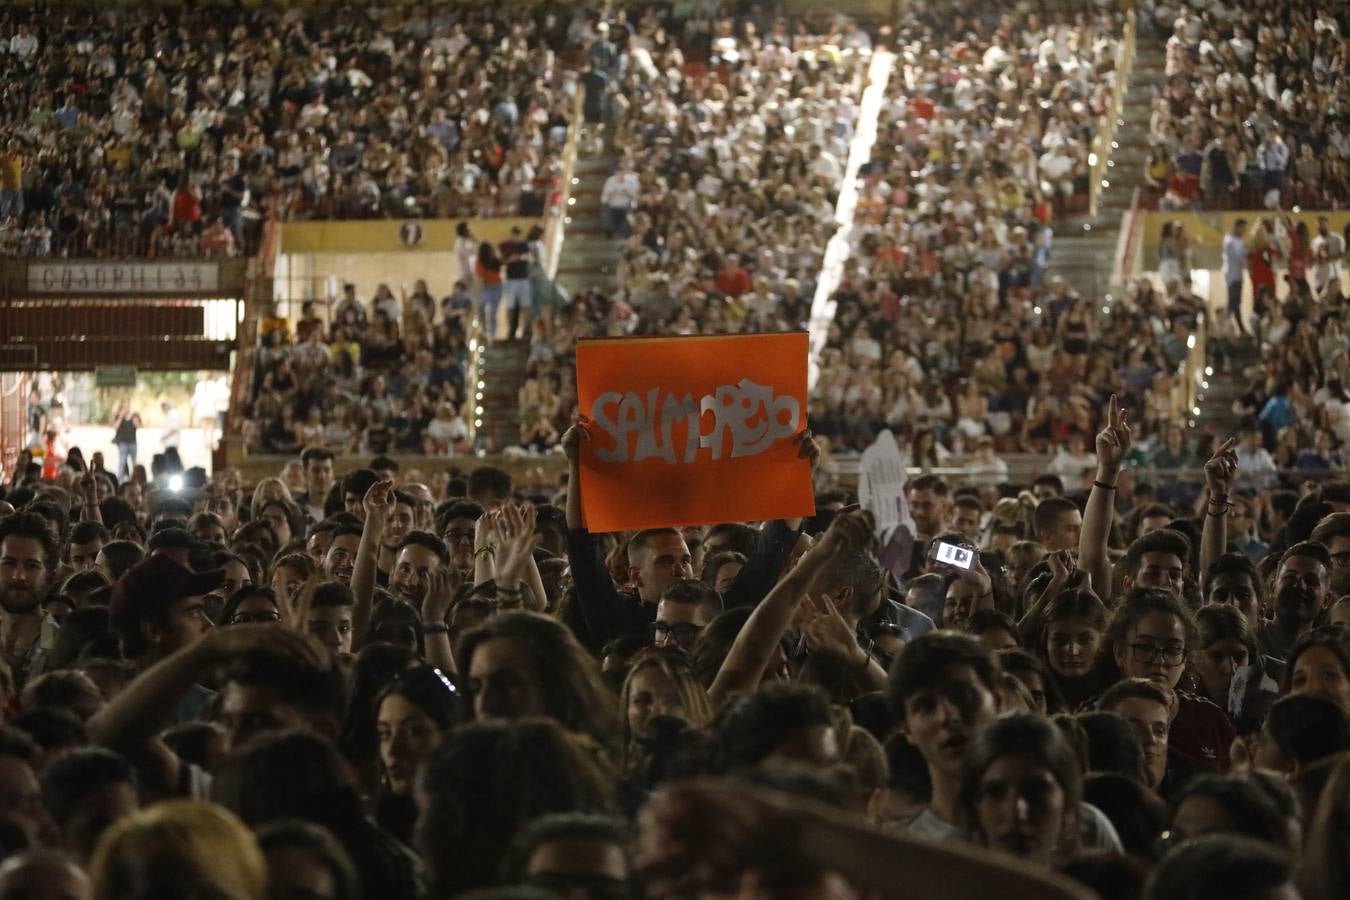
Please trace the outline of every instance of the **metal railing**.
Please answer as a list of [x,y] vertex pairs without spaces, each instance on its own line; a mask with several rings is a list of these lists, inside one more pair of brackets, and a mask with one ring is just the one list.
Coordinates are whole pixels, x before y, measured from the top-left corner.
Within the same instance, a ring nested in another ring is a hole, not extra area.
[[1103,115],[1101,127],[1092,142],[1089,162],[1091,173],[1089,188],[1089,214],[1094,217],[1098,214],[1101,193],[1108,169],[1107,163],[1128,90],[1136,46],[1135,22],[1132,16],[1127,16],[1122,39],[1117,52],[1114,82],[1110,107]]

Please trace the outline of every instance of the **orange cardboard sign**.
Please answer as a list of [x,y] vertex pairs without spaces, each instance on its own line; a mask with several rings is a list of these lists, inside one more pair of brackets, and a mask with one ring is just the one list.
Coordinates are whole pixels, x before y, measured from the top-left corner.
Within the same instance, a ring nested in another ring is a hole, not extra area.
[[583,516],[588,529],[595,532],[802,517],[815,513],[810,463],[798,457],[796,438],[806,427],[808,334],[780,334],[598,339],[577,342],[577,386],[581,413],[589,418],[590,441],[582,444],[580,468]]

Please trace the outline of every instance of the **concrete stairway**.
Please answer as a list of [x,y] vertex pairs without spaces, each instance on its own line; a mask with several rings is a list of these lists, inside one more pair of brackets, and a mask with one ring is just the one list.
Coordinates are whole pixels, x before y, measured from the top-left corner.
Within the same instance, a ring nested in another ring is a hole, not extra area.
[[1226,369],[1222,369],[1211,345],[1207,355],[1207,385],[1196,399],[1201,413],[1195,417],[1195,428],[1212,434],[1221,440],[1237,434],[1241,418],[1232,412],[1233,400],[1248,390],[1249,382],[1242,372],[1260,363],[1260,353],[1255,340],[1247,339],[1236,344],[1228,351],[1229,363]]
[[[561,258],[555,279],[558,286],[570,296],[580,291],[612,288],[615,271],[622,252],[623,240],[606,238],[600,219],[600,196],[604,182],[617,166],[617,158],[607,150],[597,153],[586,153],[579,150],[571,193],[572,203],[566,213],[570,220],[567,224]],[[590,141],[582,140],[582,146],[590,149]]]
[[1113,287],[1110,283],[1122,216],[1129,210],[1135,190],[1144,186],[1144,170],[1149,150],[1148,129],[1153,85],[1163,77],[1164,47],[1151,35],[1141,36],[1136,45],[1136,54],[1120,119],[1112,145],[1104,179],[1109,186],[1102,189],[1097,216],[1067,216],[1056,221],[1047,275],[1060,275],[1081,295],[1090,300],[1101,300]]
[[527,341],[499,341],[485,347],[479,361],[478,382],[483,386],[475,388],[477,421],[482,423],[476,427],[475,448],[493,454],[518,443],[523,411],[519,409],[518,399],[519,391],[525,380],[529,346]]

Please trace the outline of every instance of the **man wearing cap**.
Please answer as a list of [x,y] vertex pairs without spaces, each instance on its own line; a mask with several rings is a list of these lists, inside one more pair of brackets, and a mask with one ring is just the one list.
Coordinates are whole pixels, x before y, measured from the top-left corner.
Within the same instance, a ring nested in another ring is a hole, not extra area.
[[[201,638],[214,627],[207,613],[207,595],[220,586],[225,576],[223,569],[196,573],[165,553],[156,552],[128,570],[114,586],[110,602],[111,624],[120,638],[126,658],[135,661],[141,672]],[[188,691],[171,716],[172,724],[195,721],[204,717],[216,693],[197,683]]]

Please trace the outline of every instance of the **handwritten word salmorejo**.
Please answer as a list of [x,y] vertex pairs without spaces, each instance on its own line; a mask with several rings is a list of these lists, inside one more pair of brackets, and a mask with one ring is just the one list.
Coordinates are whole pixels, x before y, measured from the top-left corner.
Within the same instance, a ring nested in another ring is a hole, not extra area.
[[[606,463],[636,462],[657,458],[672,465],[695,463],[701,450],[709,450],[712,461],[722,459],[730,435],[730,459],[760,455],[778,441],[798,432],[803,414],[797,399],[790,396],[774,396],[773,389],[743,378],[738,384],[721,386],[697,400],[689,393],[679,396],[655,387],[643,394],[608,392],[597,397],[590,411],[592,426],[606,433],[615,445],[612,450],[598,444],[595,458]],[[704,432],[704,416],[711,413],[712,429]],[[676,447],[681,436],[683,446]]]

